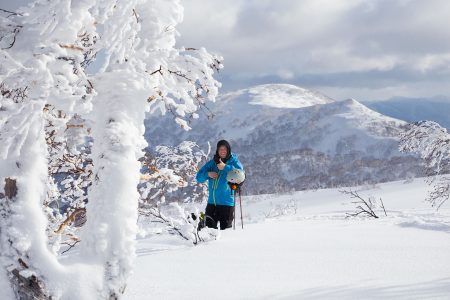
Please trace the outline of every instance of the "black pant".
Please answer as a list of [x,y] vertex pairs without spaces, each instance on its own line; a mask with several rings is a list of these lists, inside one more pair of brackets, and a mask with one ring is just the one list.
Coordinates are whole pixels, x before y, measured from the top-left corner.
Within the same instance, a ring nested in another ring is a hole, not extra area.
[[231,228],[233,223],[234,215],[234,206],[218,205],[210,204],[208,203],[205,210],[206,226],[212,228],[217,228],[217,222],[220,221],[220,229],[223,230],[227,228]]

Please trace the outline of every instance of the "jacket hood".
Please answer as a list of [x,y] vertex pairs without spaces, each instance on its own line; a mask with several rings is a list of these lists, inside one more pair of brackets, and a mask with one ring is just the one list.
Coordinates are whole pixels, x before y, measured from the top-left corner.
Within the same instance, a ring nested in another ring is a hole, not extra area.
[[232,154],[231,149],[231,147],[228,141],[224,140],[220,140],[217,144],[216,151],[213,159],[216,164],[219,163],[219,159],[220,157],[218,151],[221,146],[225,146],[227,149],[227,156],[222,161],[225,163],[230,159]]

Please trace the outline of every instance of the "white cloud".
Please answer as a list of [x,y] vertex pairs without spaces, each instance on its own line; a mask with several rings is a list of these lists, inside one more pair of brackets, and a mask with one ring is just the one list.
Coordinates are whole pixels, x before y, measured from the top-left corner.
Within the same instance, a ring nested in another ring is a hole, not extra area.
[[440,69],[447,72],[450,72],[450,53],[445,53],[447,54],[428,54],[420,58],[414,66],[415,68],[424,73],[432,71],[438,69]]
[[281,69],[276,72],[276,73],[280,78],[286,80],[292,79],[296,76],[295,75],[292,71],[285,69]]
[[[330,96],[338,98],[350,92],[371,97],[379,90],[379,94],[385,95],[392,92],[392,96],[410,94],[415,92],[423,94],[449,93],[447,88],[441,86],[450,79],[450,1],[444,0],[348,0],[344,1],[332,0],[182,0],[185,10],[184,22],[177,28],[181,35],[178,42],[179,46],[198,47],[203,46],[224,56],[226,65],[220,75],[225,90],[274,81],[291,83],[314,89],[325,89],[332,92]],[[30,0],[0,0],[0,8],[13,10]],[[345,98],[358,96],[349,94]]]
[[[239,78],[240,87],[256,82],[260,83],[262,73],[270,80],[274,78],[293,80],[297,77],[317,77],[340,73],[358,73],[361,80],[355,75],[355,87],[360,89],[358,93],[371,95],[375,86],[383,86],[382,95],[389,91],[394,93],[409,93],[407,89],[424,92],[430,85],[429,81],[436,79],[430,94],[434,93],[435,87],[442,83],[438,78],[448,66],[448,55],[450,55],[450,28],[447,23],[450,18],[450,1],[442,0],[378,0],[352,0],[348,1],[320,0],[293,1],[285,0],[240,0],[227,1],[211,0],[207,1],[185,0],[186,11],[185,24],[180,27],[182,44],[190,41],[221,53],[225,58],[224,79],[229,80]],[[205,16],[212,14],[212,24],[194,14],[194,18],[189,13],[201,6],[205,7],[202,11]],[[381,71],[392,71],[392,81],[372,73]],[[306,83],[311,87],[326,87],[319,82],[315,83],[310,80]],[[237,83],[225,82],[224,87],[234,88]],[[360,84],[374,80],[370,87],[364,88]],[[347,82],[341,91],[350,91]],[[420,72],[429,76],[416,76],[413,72]],[[330,89],[335,91],[340,89],[333,85]],[[201,3],[208,3],[207,8]],[[384,80],[377,85],[377,80]],[[198,36],[209,37],[202,39]]]

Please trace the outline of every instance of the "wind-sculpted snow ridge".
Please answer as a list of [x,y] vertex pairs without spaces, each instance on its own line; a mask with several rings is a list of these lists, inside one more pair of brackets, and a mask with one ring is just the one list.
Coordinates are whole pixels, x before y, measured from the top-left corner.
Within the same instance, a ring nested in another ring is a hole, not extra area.
[[271,193],[322,187],[346,186],[354,184],[384,182],[418,176],[422,176],[421,162],[412,154],[407,155],[398,151],[398,140],[406,122],[385,116],[372,110],[355,100],[334,101],[327,97],[295,86],[271,84],[259,86],[222,95],[210,108],[215,115],[211,118],[200,118],[191,122],[192,131],[185,132],[169,122],[169,118],[162,119],[156,126],[152,121],[153,115],[146,121],[153,126],[146,126],[146,138],[152,147],[159,145],[175,145],[184,140],[192,140],[205,149],[208,141],[213,145],[220,139],[225,138],[231,142],[232,150],[238,154],[246,169],[247,175],[246,188],[249,193]]

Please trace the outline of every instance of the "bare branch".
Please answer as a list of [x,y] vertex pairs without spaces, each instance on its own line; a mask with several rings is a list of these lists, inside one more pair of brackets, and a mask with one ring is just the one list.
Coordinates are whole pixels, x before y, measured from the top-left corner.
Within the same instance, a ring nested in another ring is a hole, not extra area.
[[61,234],[65,227],[69,225],[74,222],[77,217],[81,215],[86,213],[86,209],[84,208],[77,208],[63,221],[55,232],[57,234]]
[[67,252],[72,249],[72,248],[80,242],[80,240],[76,240],[73,244],[71,244],[67,242],[61,243],[64,245],[65,245],[69,246],[69,248],[61,252],[61,254],[63,254]]
[[23,16],[22,14],[15,12],[14,12],[0,8],[0,11],[2,11],[9,14],[10,15],[6,17],[8,17],[13,15],[18,16]]
[[169,69],[168,70],[169,73],[180,77],[185,79],[187,82],[191,83],[194,81],[190,78],[185,74],[178,70],[177,71],[173,71]]
[[380,197],[380,200],[381,206],[385,214],[386,217],[387,215],[387,213],[385,208],[384,203]]
[[133,7],[133,11],[132,9],[133,13],[134,17],[135,15],[136,21],[138,24],[140,21],[137,13],[136,12],[136,11]]
[[62,48],[76,50],[81,51],[85,50],[82,47],[74,45],[75,44],[71,44],[63,45],[65,44],[60,44],[58,45]]
[[[349,191],[344,190],[340,190],[341,193],[348,195],[353,199],[357,199],[358,200],[351,203],[358,204],[360,204],[356,207],[357,211],[354,213],[347,213],[347,216],[351,217],[355,217],[361,214],[364,214],[370,217],[376,218],[380,218],[378,216],[373,209],[375,205],[372,201],[371,199],[367,200],[361,197],[357,192],[350,189]],[[384,210],[384,206],[383,204],[383,208]]]
[[159,69],[154,71],[148,74],[153,75],[157,73],[160,73],[161,76],[163,76],[162,70],[162,66],[160,65]]
[[[16,38],[20,31],[23,26],[19,25],[11,25],[9,26],[12,27],[14,26],[14,28],[10,33],[12,36],[12,40],[9,45],[9,46],[0,48],[3,50],[11,49],[14,45],[16,41]],[[1,41],[5,36],[9,36],[7,35],[3,36],[0,39]]]

